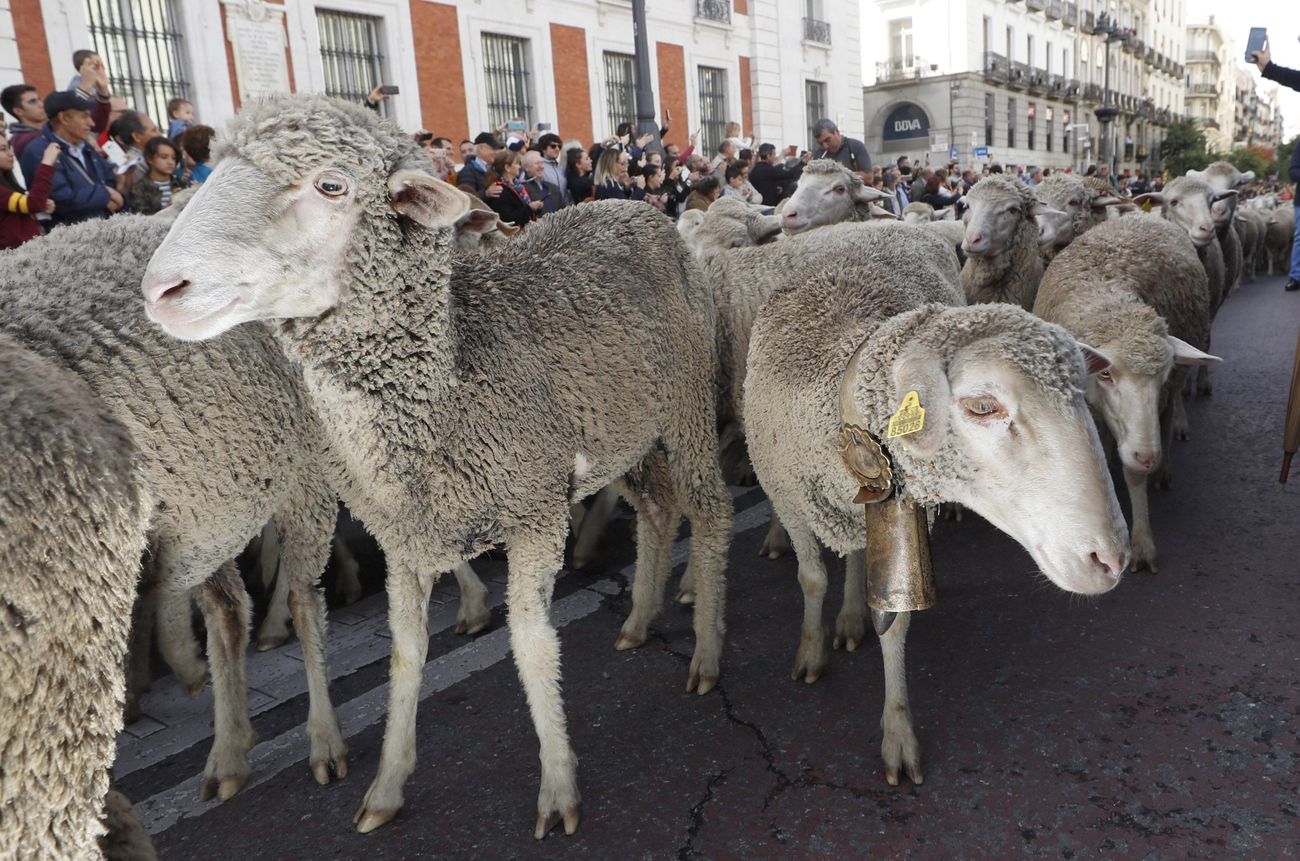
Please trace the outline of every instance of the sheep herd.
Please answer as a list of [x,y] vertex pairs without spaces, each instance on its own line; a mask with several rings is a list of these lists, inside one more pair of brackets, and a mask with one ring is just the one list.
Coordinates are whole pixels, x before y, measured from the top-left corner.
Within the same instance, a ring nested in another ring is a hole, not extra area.
[[[7,254],[0,294],[0,553],[15,563],[0,584],[0,857],[148,857],[147,839],[109,783],[115,736],[146,682],[150,630],[181,685],[214,688],[214,739],[201,784],[202,797],[230,798],[247,783],[252,739],[245,668],[251,606],[232,560],[271,523],[282,573],[260,645],[282,643],[290,615],[302,647],[309,697],[309,769],[320,784],[347,775],[347,751],[329,694],[324,604],[317,582],[329,558],[339,498],[366,524],[385,552],[392,646],[388,713],[378,771],[353,820],[366,833],[395,817],[417,756],[415,729],[431,587],[449,569],[462,589],[458,632],[487,626],[486,590],[467,561],[493,547],[506,551],[509,640],[541,748],[534,836],[577,829],[582,805],[560,686],[560,644],[548,610],[572,525],[579,554],[590,554],[616,492],[637,512],[632,609],[614,646],[637,648],[661,609],[680,517],[691,521],[690,556],[678,599],[693,604],[695,644],[685,688],[706,695],[723,673],[725,567],[733,520],[726,478],[758,481],[773,507],[763,554],[795,553],[805,605],[791,675],[813,683],[828,665],[823,546],[846,558],[845,594],[832,642],[853,650],[866,638],[867,531],[837,436],[850,423],[884,445],[893,492],[876,506],[960,504],[1016,539],[1057,587],[1086,595],[1113,589],[1127,567],[1158,567],[1146,484],[1168,485],[1171,439],[1190,433],[1183,398],[1209,389],[1211,321],[1235,286],[1278,257],[1289,206],[1237,205],[1237,188],[1252,179],[1221,163],[1128,202],[1077,176],[1058,174],[1034,189],[997,175],[975,185],[960,223],[910,206],[902,221],[883,220],[861,178],[831,162],[814,162],[777,215],[724,199],[674,224],[648,206],[614,200],[560,210],[517,235],[459,191],[433,178],[412,139],[366,109],[308,95],[250,105],[230,123],[220,167],[194,200],[153,217],[121,216],[62,229]],[[886,669],[881,754],[889,783],[923,780],[902,658],[909,617],[870,610]],[[1118,456],[1132,505],[1131,531],[1121,515],[1105,452]],[[892,436],[891,423],[910,402],[924,419]],[[206,622],[205,656],[189,628],[192,603]]]

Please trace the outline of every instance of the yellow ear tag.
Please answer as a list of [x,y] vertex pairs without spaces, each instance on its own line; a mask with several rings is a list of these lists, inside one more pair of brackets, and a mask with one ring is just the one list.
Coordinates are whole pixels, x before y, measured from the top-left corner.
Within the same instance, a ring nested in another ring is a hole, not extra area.
[[922,430],[924,426],[925,409],[920,405],[919,394],[915,391],[908,392],[898,410],[890,419],[887,431],[887,439],[911,434]]

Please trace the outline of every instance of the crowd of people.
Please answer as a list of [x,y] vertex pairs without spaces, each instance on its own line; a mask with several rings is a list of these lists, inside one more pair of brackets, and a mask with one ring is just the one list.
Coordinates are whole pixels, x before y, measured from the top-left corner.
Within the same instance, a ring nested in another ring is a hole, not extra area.
[[0,89],[0,107],[14,120],[0,139],[0,198],[0,248],[13,248],[57,226],[108,216],[119,211],[153,214],[168,205],[176,191],[203,182],[211,171],[212,127],[195,123],[193,104],[179,97],[168,102],[168,130],[164,135],[152,118],[113,92],[102,58],[91,50],[78,50],[72,57],[76,73],[67,88],[41,95],[34,86],[22,82]]

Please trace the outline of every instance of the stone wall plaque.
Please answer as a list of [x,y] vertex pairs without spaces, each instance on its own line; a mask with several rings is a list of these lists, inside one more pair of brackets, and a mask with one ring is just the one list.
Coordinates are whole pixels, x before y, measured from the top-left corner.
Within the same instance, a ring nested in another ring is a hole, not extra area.
[[290,93],[290,87],[283,10],[268,7],[265,3],[252,0],[247,3],[233,3],[226,5],[228,37],[232,45],[241,103],[276,94]]

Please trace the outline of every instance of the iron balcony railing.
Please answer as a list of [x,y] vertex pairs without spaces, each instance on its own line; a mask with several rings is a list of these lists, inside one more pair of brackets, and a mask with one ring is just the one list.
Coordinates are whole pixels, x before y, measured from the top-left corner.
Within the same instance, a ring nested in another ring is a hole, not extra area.
[[1093,34],[1096,30],[1096,17],[1094,12],[1090,10],[1081,11],[1079,29],[1086,34]]
[[1027,86],[1030,80],[1031,68],[1027,64],[1016,61],[1011,61],[1009,74],[1008,83],[1014,86]]
[[1209,83],[1195,83],[1188,86],[1188,95],[1218,95],[1219,89],[1217,84]]
[[831,27],[829,22],[805,17],[803,21],[804,40],[826,45],[831,45]]
[[1043,11],[1047,4],[1047,0],[1026,0],[1027,8],[1033,11]]
[[1078,22],[1079,13],[1077,3],[1073,2],[1066,2],[1063,16],[1062,18],[1064,26],[1069,27],[1076,27]]
[[1048,0],[1045,12],[1048,20],[1060,20],[1064,14],[1064,4],[1063,0]]
[[878,83],[884,83],[903,80],[920,78],[937,72],[937,67],[926,63],[922,58],[914,56],[909,58],[898,58],[876,63],[876,74]]
[[1046,87],[1049,95],[1058,95],[1062,93],[1064,86],[1065,80],[1063,76],[1056,74],[1048,74],[1046,81]]
[[1077,79],[1069,79],[1064,82],[1063,95],[1067,98],[1077,98],[1082,94],[1083,86],[1081,82]]
[[1090,102],[1100,102],[1102,98],[1102,87],[1094,83],[1090,83],[1085,85],[1083,92],[1083,99]]
[[984,73],[987,77],[1004,82],[1010,80],[1010,64],[1006,57],[996,53],[990,52],[985,55]]
[[1152,46],[1146,46],[1145,53],[1143,58],[1145,65],[1152,66],[1156,65],[1156,60],[1157,54],[1156,49]]
[[731,0],[695,0],[695,17],[709,21],[726,24],[731,24]]
[[1219,56],[1217,52],[1204,50],[1192,50],[1188,49],[1186,59],[1188,63],[1207,62],[1219,63]]

